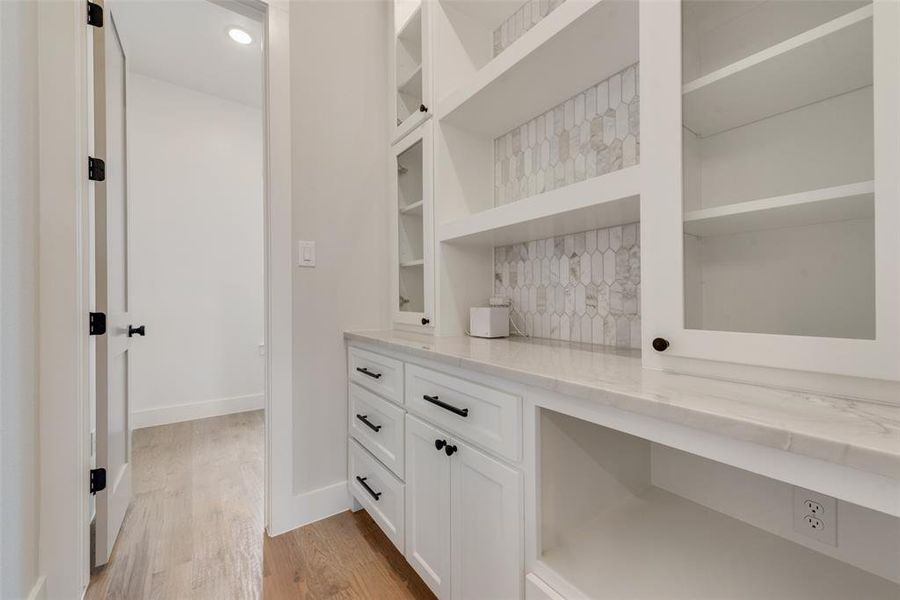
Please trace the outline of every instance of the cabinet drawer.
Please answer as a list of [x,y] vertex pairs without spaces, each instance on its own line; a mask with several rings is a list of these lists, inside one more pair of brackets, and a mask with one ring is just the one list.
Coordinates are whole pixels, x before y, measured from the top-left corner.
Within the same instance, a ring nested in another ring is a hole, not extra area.
[[349,347],[349,379],[382,396],[397,403],[403,403],[403,363],[398,360],[355,347]]
[[349,488],[352,494],[366,510],[400,552],[404,553],[404,484],[393,475],[357,442],[351,439],[349,443]]
[[349,386],[349,430],[354,438],[400,478],[404,477],[404,410],[351,382]]
[[521,435],[521,399],[515,395],[412,364],[406,364],[406,404],[408,408],[443,428],[504,457],[516,461],[520,459]]

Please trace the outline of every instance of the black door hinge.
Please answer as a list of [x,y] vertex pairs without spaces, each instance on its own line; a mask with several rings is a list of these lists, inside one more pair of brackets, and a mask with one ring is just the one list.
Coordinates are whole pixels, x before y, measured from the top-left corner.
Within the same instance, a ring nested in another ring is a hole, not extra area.
[[91,157],[89,157],[88,171],[89,179],[93,181],[98,181],[100,182],[105,181],[105,163],[102,159]]
[[87,23],[98,28],[103,27],[103,8],[98,4],[88,1],[87,4]]
[[106,469],[104,468],[90,469],[90,493],[93,495],[100,491],[104,490],[106,487]]
[[90,335],[102,335],[106,333],[106,317],[105,313],[99,312],[91,312],[89,320],[89,331]]

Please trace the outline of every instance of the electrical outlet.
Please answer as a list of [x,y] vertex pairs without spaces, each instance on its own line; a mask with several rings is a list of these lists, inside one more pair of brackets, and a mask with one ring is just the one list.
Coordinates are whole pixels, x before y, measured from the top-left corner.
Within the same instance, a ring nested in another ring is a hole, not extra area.
[[798,487],[793,487],[793,527],[794,531],[828,545],[837,546],[837,499],[811,490]]

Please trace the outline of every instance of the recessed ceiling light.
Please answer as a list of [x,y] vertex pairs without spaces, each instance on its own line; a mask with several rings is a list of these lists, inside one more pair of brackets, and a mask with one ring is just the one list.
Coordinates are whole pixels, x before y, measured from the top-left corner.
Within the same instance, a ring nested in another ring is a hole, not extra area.
[[249,33],[239,28],[232,28],[228,30],[228,34],[231,39],[236,42],[243,45],[248,45],[252,42],[252,38]]

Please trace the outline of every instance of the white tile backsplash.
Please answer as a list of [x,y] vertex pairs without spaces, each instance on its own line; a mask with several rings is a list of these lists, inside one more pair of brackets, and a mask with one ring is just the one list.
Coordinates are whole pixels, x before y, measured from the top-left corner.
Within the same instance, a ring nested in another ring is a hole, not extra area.
[[638,91],[639,65],[635,64],[567,100],[494,140],[494,205],[499,206],[637,164],[640,160],[639,96]]
[[497,56],[515,41],[561,4],[565,0],[527,0],[509,17],[498,27],[493,32],[493,57]]
[[640,349],[640,231],[638,222],[625,225],[494,248],[494,295],[509,297],[515,312],[514,321],[529,336]]

